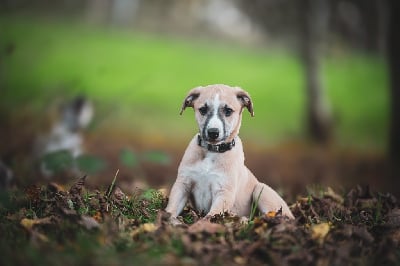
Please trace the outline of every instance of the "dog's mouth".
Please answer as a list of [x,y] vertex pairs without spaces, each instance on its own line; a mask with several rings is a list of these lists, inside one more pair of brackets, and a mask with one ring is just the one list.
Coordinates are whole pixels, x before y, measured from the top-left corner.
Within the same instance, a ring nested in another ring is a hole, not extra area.
[[216,145],[221,143],[224,141],[222,140],[214,140],[206,139],[205,141],[210,144]]
[[209,137],[211,136],[201,134],[201,136],[200,134],[202,140],[207,143],[212,144],[214,145],[223,143],[226,139],[226,137],[224,136],[216,138],[214,137]]

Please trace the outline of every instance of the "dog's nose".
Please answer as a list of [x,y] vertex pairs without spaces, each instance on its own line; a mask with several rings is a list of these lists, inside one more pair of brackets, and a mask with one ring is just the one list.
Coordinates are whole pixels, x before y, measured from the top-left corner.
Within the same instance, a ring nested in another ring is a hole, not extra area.
[[208,137],[213,140],[216,140],[219,136],[219,129],[217,128],[211,128],[207,130]]

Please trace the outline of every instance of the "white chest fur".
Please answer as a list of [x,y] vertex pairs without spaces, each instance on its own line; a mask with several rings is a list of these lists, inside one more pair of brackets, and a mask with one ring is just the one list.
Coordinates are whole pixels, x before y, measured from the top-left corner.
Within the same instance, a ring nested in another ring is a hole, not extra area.
[[205,213],[208,213],[215,198],[217,194],[225,189],[229,185],[229,181],[226,173],[219,168],[216,162],[218,161],[217,156],[221,156],[221,154],[215,153],[207,153],[206,157],[202,160],[197,161],[197,162],[191,165],[186,166],[181,170],[181,174],[186,177],[190,179],[191,187],[190,194],[196,209]]

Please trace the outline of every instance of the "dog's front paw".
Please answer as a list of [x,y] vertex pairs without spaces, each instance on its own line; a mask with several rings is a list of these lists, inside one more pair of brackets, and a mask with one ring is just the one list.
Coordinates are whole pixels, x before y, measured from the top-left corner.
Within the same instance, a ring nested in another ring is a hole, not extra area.
[[214,216],[209,214],[207,215],[202,218],[201,219],[201,220],[206,221],[211,221],[211,220],[213,217]]
[[184,226],[186,227],[185,223],[183,222],[183,218],[180,216],[174,216],[170,213],[166,211],[162,210],[161,209],[158,213],[157,219],[157,223],[159,226],[168,224],[174,226]]
[[183,221],[183,218],[181,216],[175,217],[171,216],[169,219],[169,224],[173,225],[174,226],[182,226],[186,227],[186,225]]
[[248,224],[250,221],[249,217],[243,216],[241,216],[239,220],[240,223],[243,224]]

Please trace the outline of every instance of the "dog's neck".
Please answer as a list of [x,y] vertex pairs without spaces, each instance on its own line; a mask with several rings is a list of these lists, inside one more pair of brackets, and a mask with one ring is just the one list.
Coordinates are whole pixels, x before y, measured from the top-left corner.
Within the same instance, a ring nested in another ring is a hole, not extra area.
[[212,152],[219,153],[223,153],[232,149],[235,145],[235,139],[234,139],[230,142],[225,142],[218,144],[212,144],[205,141],[201,138],[200,134],[198,134],[198,138],[197,140],[198,146],[205,148],[209,151]]

